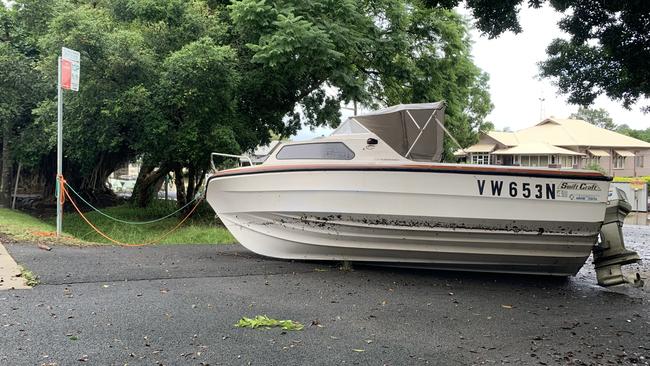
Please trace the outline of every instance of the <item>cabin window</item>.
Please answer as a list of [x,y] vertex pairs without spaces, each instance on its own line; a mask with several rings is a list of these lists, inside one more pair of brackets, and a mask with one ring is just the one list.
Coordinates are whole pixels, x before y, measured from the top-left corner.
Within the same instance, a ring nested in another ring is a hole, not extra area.
[[354,152],[347,147],[343,142],[325,142],[323,143],[314,143],[296,144],[284,146],[277,154],[276,157],[279,160],[302,159],[314,159],[318,160],[322,159],[331,160],[352,160],[355,156]]

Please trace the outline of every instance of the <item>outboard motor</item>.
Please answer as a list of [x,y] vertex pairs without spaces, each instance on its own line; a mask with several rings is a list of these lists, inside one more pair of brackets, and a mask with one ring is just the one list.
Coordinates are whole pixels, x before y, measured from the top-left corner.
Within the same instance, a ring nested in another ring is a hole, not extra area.
[[631,207],[624,192],[618,188],[612,187],[609,192],[609,199],[605,214],[604,222],[600,232],[598,243],[593,249],[594,264],[597,276],[598,284],[602,286],[610,286],[628,283],[636,287],[643,287],[643,282],[638,272],[629,276],[624,275],[620,266],[641,262],[639,255],[635,251],[626,250],[622,230],[625,217],[630,213]]

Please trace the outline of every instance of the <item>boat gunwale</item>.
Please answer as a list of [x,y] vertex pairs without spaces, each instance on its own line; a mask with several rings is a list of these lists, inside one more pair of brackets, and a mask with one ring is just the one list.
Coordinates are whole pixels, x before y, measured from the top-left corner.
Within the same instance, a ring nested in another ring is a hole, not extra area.
[[548,171],[537,169],[519,169],[495,167],[455,166],[432,164],[425,165],[417,164],[401,164],[397,165],[379,164],[343,164],[339,165],[331,164],[282,164],[280,165],[262,165],[250,167],[244,167],[220,171],[209,177],[207,183],[213,179],[226,177],[272,173],[328,171],[365,171],[398,172],[435,173],[464,174],[493,175],[560,179],[603,181],[612,181],[612,177],[596,172],[582,172],[554,170]]

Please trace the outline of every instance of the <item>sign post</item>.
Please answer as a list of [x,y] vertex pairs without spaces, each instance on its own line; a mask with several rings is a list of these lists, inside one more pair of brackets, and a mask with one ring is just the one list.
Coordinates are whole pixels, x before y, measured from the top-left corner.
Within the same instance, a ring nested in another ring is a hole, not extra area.
[[58,196],[57,199],[57,212],[56,229],[57,237],[60,237],[62,230],[63,206],[63,191],[62,187],[63,159],[63,89],[78,91],[80,75],[80,56],[79,52],[63,47],[62,54],[58,59],[57,99],[57,175],[56,180]]

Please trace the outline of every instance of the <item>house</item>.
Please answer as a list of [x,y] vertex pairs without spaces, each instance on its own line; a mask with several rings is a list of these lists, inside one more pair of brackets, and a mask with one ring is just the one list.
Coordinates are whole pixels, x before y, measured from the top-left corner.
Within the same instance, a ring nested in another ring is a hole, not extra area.
[[492,131],[480,134],[478,143],[455,153],[456,156],[471,164],[484,164],[577,169],[592,169],[598,166],[606,173],[612,176],[637,176],[650,175],[650,143],[595,126],[582,120],[549,118],[531,127],[514,132],[504,132]]

